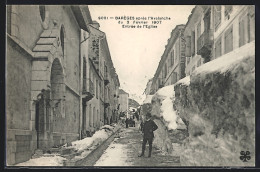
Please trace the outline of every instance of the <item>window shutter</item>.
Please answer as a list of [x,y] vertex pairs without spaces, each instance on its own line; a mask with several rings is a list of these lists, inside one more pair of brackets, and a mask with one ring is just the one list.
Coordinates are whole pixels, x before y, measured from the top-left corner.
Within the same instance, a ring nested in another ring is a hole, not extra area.
[[215,48],[215,56],[216,58],[220,56],[221,56],[221,37],[216,41]]
[[232,29],[233,31],[232,27],[226,31],[225,36],[225,53],[227,53],[233,50],[233,33]]
[[192,31],[191,40],[191,54],[192,56],[195,55],[195,33],[196,32]]
[[191,36],[186,36],[185,39],[185,45],[186,43],[185,51],[185,55],[186,57],[190,57],[191,55]]
[[239,23],[239,47],[243,45],[244,45],[245,40],[244,42],[245,39],[244,28],[244,20],[241,20]]

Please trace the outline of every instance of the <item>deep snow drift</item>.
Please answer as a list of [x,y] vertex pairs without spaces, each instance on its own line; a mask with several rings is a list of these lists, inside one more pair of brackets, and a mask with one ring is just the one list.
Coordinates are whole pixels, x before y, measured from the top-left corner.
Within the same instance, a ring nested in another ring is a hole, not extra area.
[[[188,126],[189,137],[183,142],[182,147],[181,162],[183,166],[254,166],[255,162],[255,73],[255,55],[244,55],[243,53],[254,54],[254,42],[244,46],[242,51],[236,50],[217,59],[207,63],[196,69],[192,74],[189,86],[179,84],[175,84],[175,99],[173,103],[180,116]],[[251,158],[247,163],[240,160],[241,151],[249,151]]]

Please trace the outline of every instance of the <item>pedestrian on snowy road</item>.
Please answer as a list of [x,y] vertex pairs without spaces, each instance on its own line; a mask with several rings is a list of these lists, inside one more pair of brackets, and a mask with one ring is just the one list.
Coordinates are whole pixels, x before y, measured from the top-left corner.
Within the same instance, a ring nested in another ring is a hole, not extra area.
[[125,121],[126,125],[126,128],[128,128],[129,120],[127,117]]
[[140,157],[144,156],[145,148],[147,142],[148,140],[149,148],[149,153],[148,157],[151,157],[152,148],[152,144],[154,136],[153,130],[154,132],[158,127],[152,119],[151,121],[151,113],[147,113],[146,116],[146,120],[143,125],[143,138],[142,149],[142,153],[138,156]]

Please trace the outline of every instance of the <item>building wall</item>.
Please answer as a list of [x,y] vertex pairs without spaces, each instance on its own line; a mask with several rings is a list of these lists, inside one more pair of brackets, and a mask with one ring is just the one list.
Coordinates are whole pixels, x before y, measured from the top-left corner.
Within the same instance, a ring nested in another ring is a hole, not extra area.
[[[43,143],[45,144],[44,149],[57,144],[63,144],[78,139],[79,133],[79,53],[80,29],[69,6],[45,6],[45,20],[42,21],[39,10],[39,6],[32,5],[15,6],[8,7],[9,25],[8,33],[16,42],[17,46],[12,46],[8,40],[7,53],[7,106],[7,164],[13,164],[28,160],[34,152],[36,148],[35,113],[36,106],[34,102],[41,89],[38,89],[41,87],[46,89],[49,85],[51,80],[50,76],[53,62],[60,51],[59,47],[53,50],[58,52],[53,57],[52,61],[32,61],[45,72],[34,72],[40,68],[33,68],[31,58],[21,50],[17,51],[17,49],[24,49],[28,52],[35,51],[35,47],[44,31],[49,32],[57,28],[58,32],[52,32],[53,36],[60,37],[59,29],[63,23],[65,29],[64,52],[64,56],[60,59],[62,60],[61,67],[64,77],[66,88],[64,91],[61,103],[64,109],[60,116],[55,116],[55,112],[51,112],[52,117],[51,130],[47,137],[44,137]],[[32,85],[32,78],[36,79],[45,78],[46,82],[42,83],[35,81]],[[14,86],[19,82],[19,87]]]
[[171,34],[171,38],[169,39],[168,40],[164,54],[163,54],[154,77],[153,78],[150,91],[149,94],[153,94],[160,88],[164,86],[171,85],[175,83],[179,80],[185,76],[184,69],[185,71],[185,58],[184,54],[185,46],[183,38],[183,33],[184,25],[177,25],[173,30]]
[[[197,53],[197,41],[200,35],[198,35],[198,31],[202,34],[204,31],[204,21],[203,19],[204,15],[203,8],[199,5],[197,6],[196,6],[193,13],[191,17],[187,23],[184,32],[184,38],[186,38],[188,36],[192,37],[192,32],[195,32],[194,51],[196,53],[191,53],[191,56],[186,56],[186,62],[185,67],[186,65],[185,72],[186,76],[190,75],[196,68],[200,66],[204,63],[204,59],[199,55]],[[200,30],[197,29],[197,28],[200,23]]]
[[[33,147],[33,134],[30,123],[31,118],[30,111],[30,105],[31,93],[30,95],[31,86],[30,82],[31,78],[31,56],[21,49],[12,40],[8,39],[7,42],[7,47],[6,51],[7,55],[6,62],[6,100],[6,116],[7,138],[7,146],[6,144],[7,152],[7,165],[13,164],[16,162],[21,162],[24,158],[27,159],[31,156],[31,150]],[[17,85],[19,82],[19,88]],[[23,145],[28,144],[25,146]],[[16,136],[19,135],[19,137]]]
[[128,111],[127,113],[128,109],[128,94],[120,94],[119,92],[119,100],[120,108],[120,112],[127,112],[126,114],[128,114]]
[[[228,16],[226,15],[225,14],[225,7],[223,4],[221,7],[220,5],[221,13],[221,19],[220,23],[216,29],[215,27],[214,36],[213,59],[215,59],[227,53],[226,51],[225,53],[225,36],[227,32],[231,29],[232,29],[232,51],[254,40],[255,40],[255,20],[254,7],[252,6],[247,6],[243,5],[243,6],[236,5],[232,6],[232,9]],[[241,38],[243,34],[244,39],[243,43],[239,43],[242,41]],[[241,23],[243,26],[243,33],[241,33]],[[216,49],[219,45],[222,48],[216,50]],[[242,24],[241,20],[245,22]],[[216,15],[216,12],[213,14]]]

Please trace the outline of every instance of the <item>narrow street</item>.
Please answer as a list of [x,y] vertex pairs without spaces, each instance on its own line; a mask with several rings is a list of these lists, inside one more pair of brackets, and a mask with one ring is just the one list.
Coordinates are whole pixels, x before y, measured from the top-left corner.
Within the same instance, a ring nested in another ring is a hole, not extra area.
[[161,151],[153,147],[152,156],[151,158],[148,158],[148,142],[146,146],[145,156],[143,157],[139,157],[137,156],[141,153],[142,137],[141,133],[139,129],[139,125],[136,125],[136,127],[122,128],[119,134],[119,138],[115,138],[114,140],[105,151],[98,161],[96,163],[94,166],[151,166],[181,166],[180,162],[178,161],[180,160],[179,156],[167,155],[163,155]]

